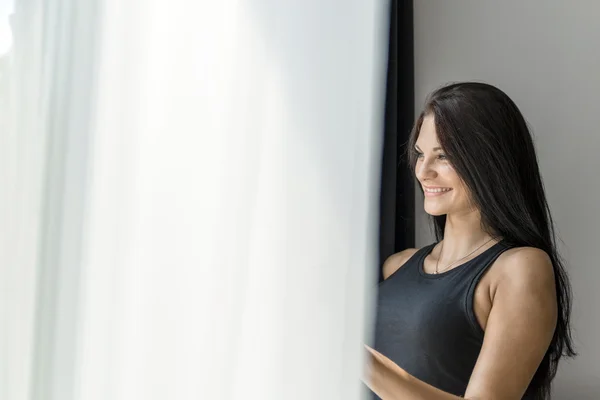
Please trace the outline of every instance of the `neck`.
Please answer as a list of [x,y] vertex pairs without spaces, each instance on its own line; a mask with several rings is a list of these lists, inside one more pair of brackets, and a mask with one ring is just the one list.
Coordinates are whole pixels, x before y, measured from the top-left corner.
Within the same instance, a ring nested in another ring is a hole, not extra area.
[[498,242],[495,240],[491,240],[492,236],[481,228],[481,218],[478,211],[471,211],[471,212],[459,215],[451,214],[447,214],[444,234],[443,259],[451,261],[463,257],[488,241],[477,253]]

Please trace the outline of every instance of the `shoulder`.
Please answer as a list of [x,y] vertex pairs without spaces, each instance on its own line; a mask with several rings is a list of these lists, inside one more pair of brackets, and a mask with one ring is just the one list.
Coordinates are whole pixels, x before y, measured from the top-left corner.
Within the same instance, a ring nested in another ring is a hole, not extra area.
[[506,250],[499,257],[496,263],[495,270],[495,276],[492,293],[495,293],[499,287],[503,287],[507,293],[513,293],[523,292],[533,295],[541,295],[542,293],[554,295],[555,287],[555,281],[554,270],[551,258],[546,252],[540,249],[532,247],[518,247]]
[[554,282],[554,271],[552,262],[550,256],[544,251],[538,248],[530,247],[517,247],[504,251],[497,260],[498,265],[499,279],[506,280],[515,283],[530,283],[532,280],[537,281],[541,280]]
[[383,274],[383,278],[386,279],[390,276],[408,261],[419,249],[410,248],[394,254],[388,257],[384,263],[382,269]]

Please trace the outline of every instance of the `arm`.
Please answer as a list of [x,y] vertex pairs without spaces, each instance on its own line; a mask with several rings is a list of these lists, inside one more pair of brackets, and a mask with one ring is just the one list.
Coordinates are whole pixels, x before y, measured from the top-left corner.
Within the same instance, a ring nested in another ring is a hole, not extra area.
[[364,379],[366,385],[383,400],[462,400],[460,397],[444,392],[412,376],[405,371],[392,361],[375,350],[365,345],[367,352],[367,364],[366,375]]
[[[497,260],[499,272],[497,281],[492,294],[492,306],[487,323],[483,345],[464,397],[472,400],[521,399],[550,344],[556,326],[557,310],[554,275],[551,262],[547,254],[538,249],[528,248],[521,248],[508,251]],[[460,398],[435,388],[411,376],[390,360],[374,350],[367,348],[369,366],[366,373],[365,383],[384,400],[455,400]]]

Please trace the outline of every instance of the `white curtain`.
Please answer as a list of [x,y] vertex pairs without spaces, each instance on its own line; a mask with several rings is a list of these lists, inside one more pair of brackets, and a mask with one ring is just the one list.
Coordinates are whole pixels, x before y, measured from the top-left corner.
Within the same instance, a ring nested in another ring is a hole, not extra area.
[[387,3],[364,1],[200,1],[96,0],[83,3],[72,0],[16,0],[10,90],[3,88],[2,97],[11,99],[10,128],[2,131],[2,218],[2,240],[8,244],[0,265],[3,299],[2,359],[0,397],[13,400],[250,399],[357,399],[361,397],[362,342],[368,341],[372,287],[376,277],[376,244],[382,111],[387,29]]
[[39,277],[38,266],[40,254],[40,240],[43,215],[42,208],[44,169],[46,158],[49,81],[44,76],[48,71],[43,55],[42,6],[24,2],[18,4],[19,14],[13,14],[13,4],[4,0],[0,7],[1,41],[0,68],[0,399],[29,399],[34,361],[33,350],[35,346],[36,292]]

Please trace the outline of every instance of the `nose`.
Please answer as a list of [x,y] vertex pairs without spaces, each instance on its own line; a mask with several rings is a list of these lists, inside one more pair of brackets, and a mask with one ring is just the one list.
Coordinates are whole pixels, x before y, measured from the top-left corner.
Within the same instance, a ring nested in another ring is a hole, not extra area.
[[431,180],[437,177],[437,172],[430,161],[427,158],[422,160],[418,161],[415,169],[417,179],[421,182],[423,182],[427,180]]

